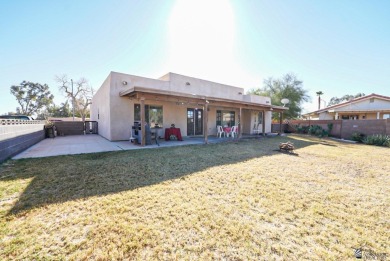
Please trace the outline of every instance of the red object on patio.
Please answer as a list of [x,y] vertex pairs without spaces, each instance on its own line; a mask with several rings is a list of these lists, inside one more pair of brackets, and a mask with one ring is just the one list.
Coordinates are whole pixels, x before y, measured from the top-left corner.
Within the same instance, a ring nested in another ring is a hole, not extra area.
[[230,133],[232,128],[230,127],[224,127],[223,129],[225,133]]
[[170,140],[170,136],[173,135],[175,135],[177,138],[177,140],[182,141],[182,138],[180,128],[166,128],[165,131],[165,140],[168,141]]

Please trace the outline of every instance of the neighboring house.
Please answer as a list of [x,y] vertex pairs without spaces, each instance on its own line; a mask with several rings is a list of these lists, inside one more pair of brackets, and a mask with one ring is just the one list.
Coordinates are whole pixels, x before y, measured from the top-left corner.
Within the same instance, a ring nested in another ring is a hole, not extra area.
[[374,94],[369,95],[358,98],[322,109],[309,113],[302,115],[303,118],[311,119],[326,120],[346,120],[350,119],[354,120],[375,119],[386,119],[390,118],[390,97]]
[[182,136],[204,136],[207,143],[207,135],[217,135],[217,125],[240,126],[240,134],[247,134],[260,133],[271,132],[271,124],[272,112],[282,113],[286,108],[279,106],[271,106],[271,98],[254,95],[244,95],[244,89],[227,85],[173,73],[169,73],[158,79],[153,79],[114,72],[111,72],[93,98],[91,108],[91,121],[98,121],[99,134],[109,140],[128,140],[131,135],[131,129],[135,122],[140,122],[142,127],[142,121],[149,123],[151,127],[157,125],[164,128],[169,128],[172,124],[181,129]]

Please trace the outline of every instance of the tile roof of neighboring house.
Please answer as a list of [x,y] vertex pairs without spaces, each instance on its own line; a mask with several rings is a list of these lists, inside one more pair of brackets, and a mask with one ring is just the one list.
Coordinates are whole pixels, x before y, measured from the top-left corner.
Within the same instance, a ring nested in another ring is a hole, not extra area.
[[304,115],[319,113],[327,111],[331,109],[333,109],[345,106],[346,105],[358,102],[364,100],[370,99],[372,98],[376,98],[390,101],[390,97],[388,96],[379,95],[374,93],[372,93],[372,94],[357,98],[341,103],[324,108],[319,110],[308,113],[307,113]]

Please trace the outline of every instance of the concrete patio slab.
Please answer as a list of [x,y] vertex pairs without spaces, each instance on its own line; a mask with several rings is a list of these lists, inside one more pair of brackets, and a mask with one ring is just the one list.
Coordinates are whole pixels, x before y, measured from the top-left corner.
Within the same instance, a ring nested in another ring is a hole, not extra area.
[[55,138],[48,138],[43,140],[17,155],[12,158],[14,159],[29,158],[44,157],[74,154],[89,153],[109,151],[123,150],[114,144],[98,135],[76,135],[74,136],[59,136]]
[[[48,138],[43,140],[17,155],[13,157],[13,159],[32,158],[47,157],[54,156],[75,154],[92,153],[114,151],[124,150],[145,149],[159,148],[177,146],[196,144],[204,144],[204,137],[193,137],[195,138],[184,137],[184,141],[171,141],[159,140],[160,147],[156,143],[143,147],[127,141],[119,141],[111,142],[98,135],[74,135],[72,136],[58,136],[55,138]],[[223,138],[209,137],[209,143],[214,143],[232,141],[232,138]]]

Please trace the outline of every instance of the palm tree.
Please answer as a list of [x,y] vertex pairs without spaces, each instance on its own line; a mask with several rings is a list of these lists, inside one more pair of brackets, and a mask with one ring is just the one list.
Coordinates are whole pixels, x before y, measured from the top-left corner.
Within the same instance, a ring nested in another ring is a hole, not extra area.
[[318,95],[318,110],[320,110],[321,96],[321,95],[325,94],[321,91],[319,91],[315,93]]

